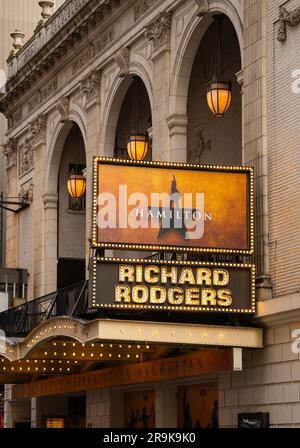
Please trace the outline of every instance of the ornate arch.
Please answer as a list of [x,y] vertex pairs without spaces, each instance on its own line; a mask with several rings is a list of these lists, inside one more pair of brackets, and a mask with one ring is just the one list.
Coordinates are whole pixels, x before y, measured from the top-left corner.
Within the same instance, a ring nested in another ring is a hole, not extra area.
[[59,168],[62,152],[68,135],[74,123],[79,127],[84,141],[85,149],[86,147],[86,127],[84,118],[82,115],[82,111],[79,106],[73,103],[68,115],[67,119],[62,119],[61,113],[57,116],[52,135],[50,139],[46,159],[46,174],[45,179],[44,194],[57,194],[57,185]]
[[225,14],[231,21],[236,32],[240,48],[241,58],[243,67],[243,32],[242,7],[237,0],[227,1],[210,1],[206,0],[206,12],[199,18],[199,7],[197,7],[191,17],[188,21],[182,34],[182,38],[176,50],[177,58],[176,56],[172,70],[170,88],[170,93],[169,116],[179,115],[186,116],[188,89],[193,63],[200,44],[203,37],[212,21],[212,15],[219,12]]
[[116,72],[110,87],[106,94],[106,98],[104,102],[103,113],[101,120],[103,128],[102,149],[101,153],[107,156],[113,156],[114,145],[115,141],[115,134],[118,120],[122,104],[130,86],[133,81],[131,76],[134,75],[139,76],[143,82],[147,91],[151,109],[151,113],[153,114],[153,87],[149,75],[139,62],[130,62],[128,66],[128,75],[122,78],[119,77],[119,72]]

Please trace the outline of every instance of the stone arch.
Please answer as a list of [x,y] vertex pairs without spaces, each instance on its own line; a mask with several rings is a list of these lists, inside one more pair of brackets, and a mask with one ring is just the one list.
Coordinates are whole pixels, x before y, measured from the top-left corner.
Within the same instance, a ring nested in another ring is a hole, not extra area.
[[69,133],[74,123],[79,127],[84,141],[85,147],[87,147],[86,136],[86,127],[83,119],[80,113],[74,107],[70,112],[68,121],[62,123],[60,120],[57,120],[51,139],[50,138],[48,153],[46,157],[46,172],[45,181],[44,194],[57,194],[57,184],[59,168],[61,157],[66,140]]
[[57,226],[53,225],[54,222],[58,223],[58,204],[59,200],[58,193],[58,185],[60,165],[65,144],[74,124],[76,124],[80,131],[83,139],[85,154],[87,146],[86,141],[86,130],[83,118],[77,109],[73,108],[69,113],[69,118],[66,122],[61,122],[60,114],[56,121],[52,135],[49,141],[45,165],[45,177],[43,193],[44,211],[44,221],[45,255],[43,274],[44,278],[43,283],[44,286],[42,294],[47,294],[56,290],[58,278],[57,274],[58,244],[58,239],[59,235]]
[[185,116],[187,111],[187,100],[189,84],[193,63],[202,39],[212,21],[212,15],[216,13],[222,13],[229,18],[235,30],[239,44],[242,63],[243,68],[243,30],[242,13],[241,8],[237,8],[236,2],[214,1],[209,1],[209,12],[204,14],[200,19],[197,14],[198,8],[196,9],[194,14],[186,25],[185,30],[182,34],[182,39],[177,49],[177,57],[175,60],[171,76],[169,114],[170,116],[177,115]]
[[147,91],[151,109],[151,113],[153,114],[153,93],[152,83],[148,74],[139,62],[131,62],[129,65],[128,75],[122,78],[120,78],[118,74],[114,77],[112,84],[106,95],[106,100],[104,104],[102,118],[101,120],[103,132],[101,153],[112,158],[114,152],[115,136],[118,120],[122,105],[126,95],[133,81],[132,75],[139,76],[143,82]]

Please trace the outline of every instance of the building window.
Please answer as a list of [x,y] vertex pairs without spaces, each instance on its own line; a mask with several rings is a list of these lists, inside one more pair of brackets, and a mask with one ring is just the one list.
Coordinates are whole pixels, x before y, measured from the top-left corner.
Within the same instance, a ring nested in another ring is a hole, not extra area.
[[[81,199],[76,199],[72,198],[69,194],[69,210],[76,211],[85,211],[86,209],[86,194],[84,194]],[[79,174],[81,175],[86,168],[86,166],[82,164],[69,164],[69,174]]]

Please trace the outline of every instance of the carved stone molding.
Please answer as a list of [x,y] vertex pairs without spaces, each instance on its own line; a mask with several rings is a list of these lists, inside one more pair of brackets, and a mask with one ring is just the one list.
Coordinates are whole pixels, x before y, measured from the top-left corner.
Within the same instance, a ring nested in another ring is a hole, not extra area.
[[57,91],[58,85],[58,81],[57,77],[56,77],[39,89],[28,102],[28,113],[31,113],[33,110],[38,108],[45,101],[52,95]]
[[57,194],[53,194],[47,193],[43,195],[43,199],[44,207],[45,210],[52,209],[56,210],[58,206],[58,196]]
[[101,72],[96,70],[95,70],[87,76],[81,83],[80,86],[80,90],[81,104],[84,109],[85,109],[91,105],[91,103],[99,97],[101,80]]
[[120,70],[119,77],[123,77],[129,74],[129,60],[130,52],[129,48],[125,47],[117,51],[114,55],[114,59],[118,66]]
[[6,157],[7,161],[6,167],[7,169],[12,167],[17,166],[17,156],[18,146],[17,139],[12,138],[7,141],[7,143],[3,145],[3,152]]
[[19,193],[19,197],[22,201],[27,202],[32,202],[33,200],[33,184],[31,181],[29,184],[21,186],[20,192]]
[[82,70],[92,59],[98,55],[114,40],[115,36],[115,31],[113,25],[109,30],[104,33],[100,35],[98,39],[96,39],[91,43],[80,53],[78,58],[76,58],[72,64],[72,73],[75,74]]
[[140,0],[136,2],[135,1],[134,10],[134,20],[136,21],[138,20],[147,13],[149,9],[153,7],[159,0]]
[[170,131],[170,138],[174,135],[186,135],[186,133],[188,121],[187,115],[181,114],[173,114],[167,119],[167,123]]
[[42,114],[40,114],[37,118],[37,119],[32,122],[29,128],[29,132],[31,135],[33,141],[33,145],[34,147],[38,145],[40,143],[45,143],[46,137],[47,116],[48,115]]
[[56,107],[60,115],[60,122],[63,123],[67,122],[69,119],[69,98],[65,97],[63,97],[59,99],[56,104]]
[[24,144],[20,146],[19,153],[19,175],[20,177],[26,174],[31,171],[34,167],[34,154],[33,139],[31,136],[30,138],[26,138]]
[[300,6],[293,10],[289,12],[283,5],[279,9],[279,26],[277,38],[279,42],[285,42],[287,38],[287,25],[292,26],[292,27],[297,26],[300,22]]
[[7,116],[8,124],[8,128],[9,130],[14,127],[18,125],[21,121],[23,117],[23,109],[22,107],[15,112]]
[[200,17],[201,17],[205,14],[208,13],[209,9],[209,1],[207,0],[195,0],[199,8],[197,15]]
[[166,12],[162,12],[155,20],[146,27],[145,37],[152,43],[153,47],[153,57],[151,58],[155,58],[163,51],[169,51],[170,49],[171,20],[171,13]]

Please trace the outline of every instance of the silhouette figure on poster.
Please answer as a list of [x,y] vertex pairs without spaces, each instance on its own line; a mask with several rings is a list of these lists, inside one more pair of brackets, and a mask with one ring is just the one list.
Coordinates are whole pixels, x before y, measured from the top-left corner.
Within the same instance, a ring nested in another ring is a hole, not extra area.
[[151,410],[149,414],[147,414],[147,409],[146,405],[142,408],[141,412],[141,416],[137,410],[138,419],[142,422],[143,422],[143,428],[148,428],[148,422],[151,417],[155,418],[154,417],[154,405],[152,404]]
[[218,414],[218,400],[215,400],[213,405],[212,416],[212,428],[217,428],[219,427]]
[[131,418],[128,425],[129,428],[135,428],[138,422],[138,411],[136,411],[136,413],[133,411],[132,410]]
[[193,427],[192,418],[190,410],[190,403],[186,401],[186,398],[187,390],[185,387],[184,391],[183,410],[184,421],[183,426],[185,428],[191,428]]

